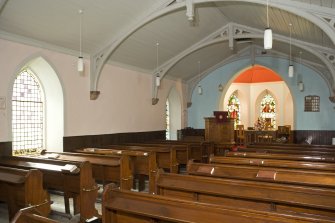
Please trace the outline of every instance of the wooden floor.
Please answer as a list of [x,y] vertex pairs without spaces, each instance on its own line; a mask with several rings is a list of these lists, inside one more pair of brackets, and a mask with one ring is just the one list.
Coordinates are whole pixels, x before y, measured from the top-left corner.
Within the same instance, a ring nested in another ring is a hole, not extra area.
[[[61,214],[64,212],[64,201],[63,196],[51,193],[50,196],[53,203],[51,206],[52,212],[50,216],[50,218],[51,218],[60,222],[61,223],[70,223],[79,222],[79,215],[73,215],[73,210],[71,209],[72,216],[66,216],[65,214]],[[0,203],[0,223],[9,223],[8,216],[7,205],[4,203]],[[101,214],[101,202],[96,202],[96,207],[100,214]],[[71,207],[73,207],[72,204],[72,198],[70,201]]]

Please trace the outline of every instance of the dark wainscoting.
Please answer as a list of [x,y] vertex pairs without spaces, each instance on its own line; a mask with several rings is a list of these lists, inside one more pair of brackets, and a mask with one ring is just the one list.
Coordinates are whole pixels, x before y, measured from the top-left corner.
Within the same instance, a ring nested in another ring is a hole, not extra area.
[[302,143],[308,136],[312,136],[313,137],[312,144],[317,145],[331,145],[332,143],[332,138],[335,138],[335,131],[333,130],[295,130],[294,132],[293,130],[294,142],[295,143]]
[[63,142],[64,152],[70,152],[80,148],[91,147],[97,147],[107,145],[125,143],[130,143],[143,142],[158,139],[165,140],[165,130],[160,131],[141,132],[125,133],[108,134],[98,135],[75,136],[64,137]]
[[0,142],[0,156],[4,156],[3,155],[7,156],[11,156],[12,154],[12,142]]
[[[335,138],[335,130],[293,130],[292,133],[293,139],[293,143],[303,143],[305,139],[309,136],[313,136],[312,144],[317,145],[331,145],[332,143],[332,138]],[[183,139],[183,137],[188,136],[203,136],[206,134],[205,133],[204,129],[203,129],[184,128],[186,129],[178,130],[178,139]]]
[[203,136],[204,138],[205,134],[205,130],[203,129],[196,129],[190,128],[187,128],[183,129],[177,131],[178,140],[181,140],[186,137],[193,136]]

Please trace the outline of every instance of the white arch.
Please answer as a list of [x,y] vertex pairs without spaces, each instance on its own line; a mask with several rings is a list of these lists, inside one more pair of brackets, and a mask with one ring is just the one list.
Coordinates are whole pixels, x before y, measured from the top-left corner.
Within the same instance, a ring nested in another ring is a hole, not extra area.
[[175,140],[177,139],[177,130],[180,130],[182,126],[181,120],[182,114],[182,106],[179,93],[178,92],[175,87],[172,87],[167,98],[168,102],[169,100],[170,122],[169,124],[170,128],[170,139]]
[[[260,116],[259,109],[260,102],[266,93],[266,91],[271,94],[274,98],[276,102],[277,112],[276,110],[277,115],[276,119],[277,121],[277,125],[291,125],[293,129],[295,125],[294,119],[295,120],[296,113],[294,111],[294,99],[291,94],[290,89],[284,81],[284,83],[287,88],[287,90],[282,91],[283,95],[281,95],[274,93],[276,88],[272,89],[271,85],[265,89],[261,90],[252,97],[248,98],[247,95],[251,95],[250,92],[246,92],[240,91],[236,86],[232,89],[230,89],[234,79],[245,71],[251,68],[251,66],[247,66],[249,67],[244,68],[237,72],[233,75],[225,86],[219,99],[219,108],[225,108],[227,100],[233,91],[239,90],[239,96],[240,101],[244,100],[243,104],[247,107],[241,108],[242,115],[243,124],[253,126],[253,122]],[[286,117],[287,114],[293,114],[293,118]],[[262,66],[268,69],[272,69],[265,66],[258,64],[258,66]],[[285,96],[285,92],[287,93]]]
[[[27,67],[34,72],[40,83],[44,93],[45,99],[45,149],[52,151],[63,152],[64,121],[64,99],[62,86],[57,74],[50,64],[44,57],[35,55],[32,57],[26,58],[19,66],[13,76],[13,78],[9,88],[10,88],[9,94],[12,99],[12,89],[16,76],[23,68]],[[10,120],[9,126],[11,126],[11,122],[12,118],[10,117],[9,122]],[[10,100],[10,107],[12,106]]]

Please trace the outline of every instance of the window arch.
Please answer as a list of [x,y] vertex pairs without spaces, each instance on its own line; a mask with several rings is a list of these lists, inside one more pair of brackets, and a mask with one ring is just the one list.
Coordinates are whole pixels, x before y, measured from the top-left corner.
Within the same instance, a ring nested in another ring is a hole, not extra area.
[[272,129],[276,128],[276,102],[274,98],[271,94],[267,93],[262,99],[260,105],[260,117],[263,121],[264,123],[264,128],[268,128]]
[[234,118],[235,120],[235,126],[241,123],[240,105],[240,101],[237,95],[237,91],[236,91],[229,97],[227,106],[228,116],[230,118]]
[[43,92],[40,84],[36,77],[30,69],[24,69],[19,73],[14,82],[12,100],[12,127],[13,155],[22,155],[40,152],[44,146],[44,101]]

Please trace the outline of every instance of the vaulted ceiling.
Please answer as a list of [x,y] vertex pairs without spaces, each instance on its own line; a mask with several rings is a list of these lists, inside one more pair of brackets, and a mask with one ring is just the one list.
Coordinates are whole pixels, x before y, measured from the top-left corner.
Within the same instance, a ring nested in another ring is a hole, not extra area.
[[[274,34],[273,49],[265,52],[261,50],[263,46],[263,32],[267,24],[266,10],[267,0],[240,0],[236,1],[218,0],[143,0],[137,1],[129,0],[0,0],[0,37],[28,44],[59,51],[73,55],[79,55],[79,24],[82,19],[82,49],[84,56],[91,60],[91,90],[96,90],[99,75],[105,63],[111,63],[154,74],[157,68],[157,50],[158,52],[158,64],[161,78],[180,79],[189,84],[199,74],[198,61],[201,61],[201,70],[208,70],[226,60],[240,54],[256,49],[256,56],[273,55],[288,58],[289,48],[290,22],[292,26],[292,58],[297,61],[302,58],[303,62],[318,70],[329,86],[331,96],[335,96],[335,0],[269,0],[269,22]],[[191,22],[186,15],[187,10],[191,11],[194,6],[194,16]],[[78,13],[79,8],[83,10],[83,14]]]

